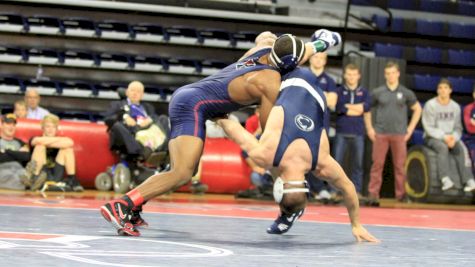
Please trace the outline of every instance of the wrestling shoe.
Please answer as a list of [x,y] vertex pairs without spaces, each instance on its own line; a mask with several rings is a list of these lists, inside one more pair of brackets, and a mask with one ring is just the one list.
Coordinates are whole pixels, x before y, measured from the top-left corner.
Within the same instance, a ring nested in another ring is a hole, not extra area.
[[325,29],[321,29],[317,31],[311,36],[311,40],[315,46],[316,51],[314,52],[321,52],[325,51],[330,48],[339,45],[342,41],[341,35],[339,33],[330,31]]
[[121,199],[113,200],[107,203],[101,207],[101,213],[105,220],[109,222],[116,228],[119,235],[140,236],[140,232],[137,230],[135,228],[131,221],[132,212],[128,205],[126,201]]
[[132,215],[130,221],[133,225],[135,227],[147,227],[150,225],[141,217],[140,213],[142,212],[142,205],[140,206],[134,207],[132,210]]
[[267,229],[267,233],[272,234],[282,234],[287,232],[292,226],[294,222],[304,214],[304,209],[300,210],[300,211],[293,213],[289,215],[281,213],[271,226]]

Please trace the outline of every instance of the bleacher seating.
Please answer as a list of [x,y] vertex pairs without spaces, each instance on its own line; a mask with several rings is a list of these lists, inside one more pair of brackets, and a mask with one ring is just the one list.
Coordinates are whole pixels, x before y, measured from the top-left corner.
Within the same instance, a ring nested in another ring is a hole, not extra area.
[[23,16],[16,14],[0,14],[0,27],[2,31],[13,32],[23,32],[28,30],[28,24]]
[[86,37],[95,37],[100,36],[100,32],[94,21],[84,18],[77,18],[71,17],[73,18],[66,18],[61,20],[64,28],[65,28],[65,35],[69,36]]
[[103,38],[112,39],[124,40],[131,39],[135,37],[135,33],[130,25],[124,22],[112,21],[103,21],[96,23],[96,25],[97,29],[98,27],[99,36]]
[[416,11],[428,12],[435,13],[456,14],[468,16],[475,16],[475,3],[471,1],[456,1],[434,0],[420,0],[416,1],[412,0],[391,0],[387,1],[375,0],[351,0],[351,4],[355,5],[368,6],[378,6],[382,8],[387,8],[407,10]]
[[39,15],[35,16],[29,17],[26,20],[28,24],[28,31],[29,33],[40,34],[64,34],[65,30],[65,29],[60,19],[55,17],[49,16],[44,16]]

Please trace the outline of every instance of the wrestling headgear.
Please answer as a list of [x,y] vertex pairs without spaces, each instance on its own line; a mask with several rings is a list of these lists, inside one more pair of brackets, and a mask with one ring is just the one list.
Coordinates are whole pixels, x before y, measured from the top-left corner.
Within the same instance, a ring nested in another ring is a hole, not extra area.
[[280,70],[286,72],[290,71],[297,67],[299,63],[303,57],[305,53],[305,45],[303,41],[294,36],[290,34],[284,34],[279,37],[275,42],[272,48],[270,55],[270,59],[273,65],[277,67]]

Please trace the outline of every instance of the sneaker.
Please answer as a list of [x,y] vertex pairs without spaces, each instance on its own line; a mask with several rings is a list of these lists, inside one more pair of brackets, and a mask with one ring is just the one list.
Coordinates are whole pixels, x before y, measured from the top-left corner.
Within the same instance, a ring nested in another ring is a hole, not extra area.
[[142,212],[142,204],[141,206],[135,207],[132,210],[132,215],[130,221],[132,223],[134,227],[147,227],[150,225],[141,217],[140,213]]
[[109,202],[102,206],[100,210],[102,215],[104,219],[111,223],[117,230],[119,235],[140,236],[140,231],[136,230],[134,226],[130,220],[132,216],[132,213],[130,209],[127,204],[127,202],[121,199],[113,200]]
[[367,198],[367,203],[366,201],[367,205],[366,203],[367,206],[378,207],[380,206],[380,203],[379,198],[375,197],[371,197],[371,196]]
[[402,198],[397,200],[398,202],[402,203],[406,203],[408,204],[414,202],[406,195],[405,194]]
[[73,179],[68,180],[67,184],[71,187],[72,191],[77,192],[83,192],[84,190],[83,186],[80,184],[76,178],[71,178]]
[[327,190],[323,189],[315,196],[315,199],[320,202],[322,202],[326,204],[330,202],[332,196],[331,195]]
[[472,179],[468,180],[464,188],[465,193],[466,192],[470,192],[475,191],[475,181],[472,177]]
[[301,210],[295,213],[293,213],[288,216],[285,214],[281,213],[279,216],[269,228],[267,228],[267,233],[272,234],[282,234],[287,232],[292,226],[294,222],[295,221],[303,215],[304,211],[304,209]]
[[28,188],[31,188],[32,183],[32,179],[34,175],[34,172],[36,168],[36,162],[33,160],[28,162],[25,168],[25,173],[19,176],[22,183],[23,184]]
[[41,171],[39,175],[33,175],[33,177],[31,179],[31,184],[30,189],[33,191],[40,190],[38,189],[42,188],[47,178],[47,173],[43,171]]
[[193,194],[203,194],[208,190],[208,186],[207,185],[202,183],[199,181],[195,181],[191,183],[190,189]]
[[442,191],[445,191],[451,189],[451,188],[455,186],[454,185],[453,181],[447,176],[442,178]]

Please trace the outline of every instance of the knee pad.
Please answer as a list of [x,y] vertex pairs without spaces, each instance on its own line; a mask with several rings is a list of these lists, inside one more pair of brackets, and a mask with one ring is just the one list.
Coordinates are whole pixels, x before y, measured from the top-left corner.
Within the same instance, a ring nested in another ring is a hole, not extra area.
[[[292,181],[284,182],[279,176],[274,182],[273,190],[273,194],[275,202],[280,204],[284,196],[284,194],[293,193],[305,193],[305,194],[309,193],[309,190],[307,184],[305,180],[301,181]],[[284,188],[285,184],[290,185],[303,185],[306,187],[302,188]]]

